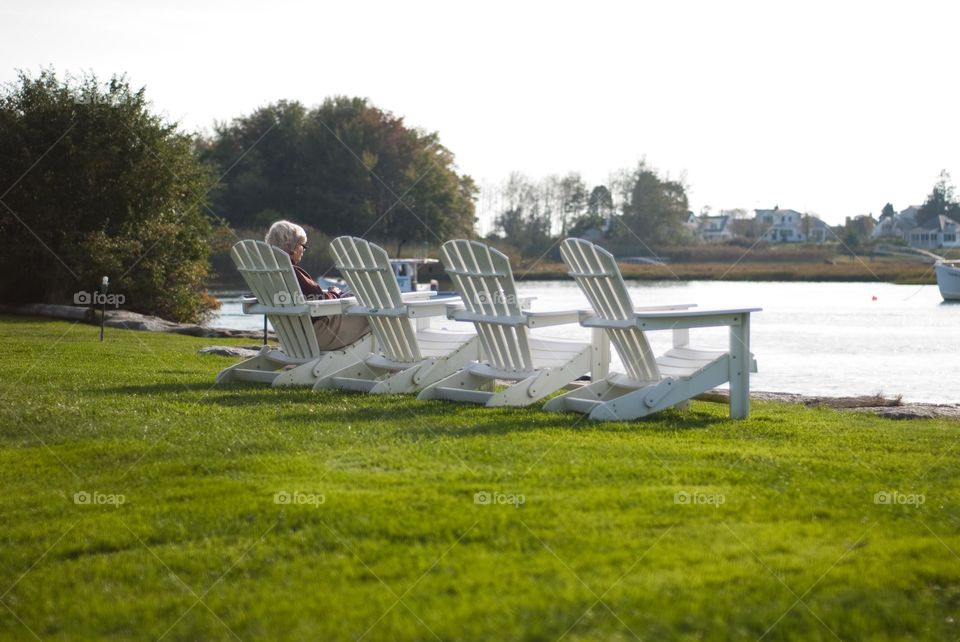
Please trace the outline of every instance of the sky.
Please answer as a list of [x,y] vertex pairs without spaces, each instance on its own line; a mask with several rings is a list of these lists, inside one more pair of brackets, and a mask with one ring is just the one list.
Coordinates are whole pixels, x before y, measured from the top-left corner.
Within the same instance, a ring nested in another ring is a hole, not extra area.
[[455,154],[458,170],[487,185],[497,185],[515,170],[533,178],[579,171],[591,187],[642,160],[666,177],[685,180],[692,211],[786,207],[817,215],[833,225],[858,214],[878,213],[888,201],[898,210],[923,202],[943,169],[960,179],[960,69],[956,31],[960,21],[960,3],[922,1],[725,1],[455,2],[264,2],[13,0],[0,5],[0,82],[13,81],[18,69],[34,74],[51,65],[60,73],[125,74],[132,85],[145,88],[154,109],[189,131],[210,132],[215,121],[227,121],[284,98],[313,106],[332,95],[362,96],[413,126],[439,133],[441,142]]

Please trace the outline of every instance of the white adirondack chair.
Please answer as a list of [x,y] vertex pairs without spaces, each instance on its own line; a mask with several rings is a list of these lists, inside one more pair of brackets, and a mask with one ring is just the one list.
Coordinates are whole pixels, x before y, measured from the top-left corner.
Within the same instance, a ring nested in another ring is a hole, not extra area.
[[[585,240],[569,238],[562,242],[561,253],[569,271],[593,307],[593,312],[581,314],[580,324],[585,327],[602,329],[618,353],[627,372],[610,374],[604,379],[552,399],[544,406],[545,410],[582,412],[595,420],[628,420],[651,414],[672,406],[684,405],[691,398],[726,382],[730,381],[730,417],[745,418],[749,413],[749,374],[756,371],[756,364],[749,350],[750,313],[761,309],[700,310],[634,307],[614,257],[607,251]],[[689,328],[729,326],[729,349],[725,351],[697,350],[689,347]],[[673,329],[673,348],[655,359],[644,331]]]
[[[454,240],[443,244],[441,251],[441,259],[465,307],[450,314],[455,320],[472,322],[477,329],[484,359],[472,362],[462,370],[426,388],[419,395],[419,399],[442,399],[480,403],[490,406],[526,406],[562,388],[593,369],[598,372],[603,366],[594,362],[594,354],[590,344],[555,339],[547,340],[531,336],[528,329],[575,322],[579,319],[576,311],[532,313],[521,309],[509,261],[502,253],[476,241]],[[497,380],[515,382],[504,390],[495,392],[494,385]]]
[[470,361],[479,358],[479,344],[476,333],[428,328],[428,321],[431,316],[445,316],[450,301],[419,301],[405,302],[387,254],[383,249],[360,238],[342,236],[332,240],[331,250],[336,266],[356,297],[356,305],[349,307],[345,313],[367,317],[375,338],[375,351],[358,362],[318,380],[314,388],[335,388],[355,390],[375,394],[398,393],[413,393],[459,370]]
[[216,383],[240,380],[270,383],[274,386],[289,385],[313,385],[320,376],[340,370],[363,359],[372,349],[373,341],[369,335],[338,351],[320,352],[312,322],[314,317],[341,314],[346,307],[346,300],[310,301],[304,299],[288,254],[262,241],[244,240],[235,244],[231,251],[231,257],[255,298],[244,301],[244,312],[250,314],[266,314],[272,325],[280,342],[279,349],[265,345],[257,356],[227,368],[217,374]]

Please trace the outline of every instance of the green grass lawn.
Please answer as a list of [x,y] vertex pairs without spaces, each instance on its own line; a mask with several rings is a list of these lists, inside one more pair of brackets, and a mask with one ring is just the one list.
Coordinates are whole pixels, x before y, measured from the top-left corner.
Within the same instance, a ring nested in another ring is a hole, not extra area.
[[0,316],[0,639],[229,640],[850,640],[957,639],[960,635],[960,479],[957,458],[960,423],[945,421],[897,421],[755,401],[749,421],[730,421],[725,406],[703,402],[641,422],[598,424],[534,409],[496,410],[412,399],[234,384],[212,387],[214,375],[233,360],[195,354],[214,340],[108,329],[104,344],[93,326]]

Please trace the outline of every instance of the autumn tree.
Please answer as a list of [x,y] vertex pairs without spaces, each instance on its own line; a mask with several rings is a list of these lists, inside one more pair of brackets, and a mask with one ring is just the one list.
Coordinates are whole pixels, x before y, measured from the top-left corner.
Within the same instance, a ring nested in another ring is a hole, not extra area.
[[214,135],[200,146],[201,156],[225,170],[233,167],[214,196],[214,209],[237,226],[265,226],[281,215],[312,226],[328,235],[353,234],[379,240],[394,240],[402,244],[426,241],[433,243],[473,235],[476,187],[471,177],[457,173],[453,154],[440,143],[438,135],[406,126],[403,120],[358,98],[334,97],[312,110],[295,101],[281,101],[216,127]]

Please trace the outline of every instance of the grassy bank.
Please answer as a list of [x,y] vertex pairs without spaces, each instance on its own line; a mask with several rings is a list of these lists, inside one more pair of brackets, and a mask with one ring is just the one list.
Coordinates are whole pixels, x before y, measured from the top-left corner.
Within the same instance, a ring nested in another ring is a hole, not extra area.
[[[936,278],[931,265],[920,260],[876,253],[868,248],[859,249],[853,256],[837,244],[813,245],[759,245],[754,247],[720,244],[702,244],[663,248],[659,253],[666,265],[619,263],[625,278],[641,280],[731,280],[772,281],[834,281],[887,282],[903,284],[935,284]],[[554,280],[569,278],[556,245],[543,256],[523,257],[507,246],[499,245],[510,257],[514,272],[519,278]],[[214,274],[210,284],[211,289],[246,289],[227,254],[222,252],[213,257]],[[321,241],[318,245],[318,253],[305,258],[304,267],[313,274],[337,275]],[[642,252],[643,247],[617,250],[617,257]],[[946,256],[960,258],[956,250],[936,250]],[[439,253],[439,248],[429,248],[426,255],[436,257]],[[445,289],[450,285],[440,280]]]
[[[646,281],[695,280],[762,281],[887,282],[901,284],[936,284],[936,277],[931,265],[896,259],[865,259],[845,257],[838,257],[817,262],[722,261],[681,263],[658,265],[619,263],[624,278]],[[517,280],[566,280],[570,279],[564,264],[545,260],[521,259],[513,263],[513,271]],[[225,275],[209,285],[210,289],[247,289],[237,274],[232,280]],[[318,270],[332,276],[337,276],[334,270]],[[441,287],[450,288],[449,281],[441,279]]]
[[[932,266],[912,261],[881,259],[874,260],[845,257],[838,257],[818,262],[771,262],[765,261],[670,263],[666,265],[629,264],[621,263],[620,268],[625,278],[641,280],[680,280],[785,281],[889,282],[903,284],[936,284],[936,279]],[[523,279],[553,280],[570,278],[565,268],[561,263],[524,261],[514,267],[515,274]]]
[[751,640],[952,639],[960,635],[960,479],[956,455],[958,424],[945,421],[900,422],[772,403],[755,403],[749,421],[730,422],[723,406],[703,402],[644,421],[595,425],[538,410],[493,410],[410,399],[239,385],[212,388],[213,375],[232,360],[195,354],[208,339],[113,330],[100,345],[95,327],[0,316],[3,375],[0,411],[0,639],[33,639],[508,640],[747,639]]

